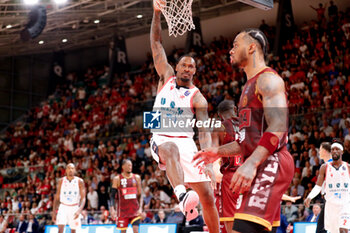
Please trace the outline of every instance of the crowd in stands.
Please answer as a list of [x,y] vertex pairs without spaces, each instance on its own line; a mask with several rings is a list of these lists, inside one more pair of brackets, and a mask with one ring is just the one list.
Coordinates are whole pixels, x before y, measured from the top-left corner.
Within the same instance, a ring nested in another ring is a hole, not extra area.
[[[57,180],[65,174],[65,165],[70,162],[76,165],[78,175],[84,179],[87,190],[87,203],[83,215],[83,223],[113,223],[109,213],[111,180],[121,171],[120,163],[123,159],[128,158],[133,162],[133,172],[141,175],[144,200],[142,222],[183,222],[171,187],[164,172],[159,170],[156,162],[152,159],[149,142],[150,136],[149,132],[142,129],[139,116],[142,111],[151,109],[153,100],[157,91],[157,76],[150,55],[139,72],[117,74],[111,86],[107,86],[108,67],[88,69],[85,75],[69,74],[66,84],[57,87],[56,91],[40,106],[30,110],[24,120],[11,125],[1,137],[0,146],[1,161],[0,166],[0,187],[5,190],[0,197],[0,233],[7,227],[19,232],[18,225],[23,228],[22,221],[31,229],[24,232],[41,232],[46,224],[52,223],[50,216]],[[350,25],[349,10],[342,12],[330,12],[328,19],[317,10],[317,19],[303,24],[291,39],[284,44],[280,56],[269,56],[269,65],[275,69],[285,81],[289,102],[290,122],[288,147],[295,161],[296,173],[287,195],[303,197],[295,204],[287,202],[282,211],[288,222],[305,221],[313,212],[301,204],[314,185],[321,163],[317,153],[320,143],[336,137],[344,141],[345,149],[343,160],[350,161]],[[208,101],[210,116],[216,116],[216,107],[223,99],[230,99],[238,103],[245,77],[243,72],[229,65],[228,52],[232,45],[231,38],[217,37],[208,45],[197,51],[193,49],[189,53],[196,58],[197,72],[194,81]],[[172,66],[184,51],[180,49],[176,49],[168,56]],[[261,29],[273,40],[272,28],[263,22]],[[14,184],[10,185],[21,174],[28,174]],[[321,198],[316,198],[316,202],[320,202]]]

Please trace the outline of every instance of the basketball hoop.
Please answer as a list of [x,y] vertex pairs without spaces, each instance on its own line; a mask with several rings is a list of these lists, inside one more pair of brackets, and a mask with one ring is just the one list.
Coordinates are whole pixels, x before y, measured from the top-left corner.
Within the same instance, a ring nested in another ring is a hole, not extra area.
[[169,32],[169,36],[173,36],[177,37],[178,35],[182,35],[186,32],[196,28],[195,27],[192,17],[192,0],[155,0],[154,4],[158,6],[165,18],[167,23]]

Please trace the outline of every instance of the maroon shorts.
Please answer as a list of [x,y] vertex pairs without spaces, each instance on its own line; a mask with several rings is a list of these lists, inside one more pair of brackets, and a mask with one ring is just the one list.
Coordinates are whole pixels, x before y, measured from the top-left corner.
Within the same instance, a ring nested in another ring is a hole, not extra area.
[[117,221],[117,229],[121,230],[125,230],[127,229],[129,224],[134,225],[139,225],[141,217],[140,216],[136,216],[134,217],[118,217],[116,223]]
[[239,219],[256,223],[262,225],[271,231],[272,227],[279,226],[280,220],[280,203],[282,196],[288,188],[292,180],[294,173],[294,162],[292,157],[286,149],[273,155],[270,155],[264,163],[258,167],[256,176],[253,182],[250,190],[243,195],[242,202],[238,207],[238,209],[235,215],[235,219]]
[[222,182],[221,183],[217,183],[217,189],[215,195],[216,202],[216,206],[218,210],[220,219],[220,221],[233,221],[234,219],[234,215],[236,211],[237,200],[239,196],[235,193],[232,192],[229,188],[231,181],[234,172],[228,172],[223,174]]

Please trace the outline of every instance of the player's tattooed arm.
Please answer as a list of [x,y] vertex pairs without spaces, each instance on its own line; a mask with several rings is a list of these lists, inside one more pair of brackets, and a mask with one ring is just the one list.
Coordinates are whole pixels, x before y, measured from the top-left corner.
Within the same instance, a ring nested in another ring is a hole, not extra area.
[[151,45],[152,54],[155,67],[157,72],[160,77],[158,88],[162,87],[169,78],[174,75],[174,71],[170,64],[168,62],[166,54],[161,42],[161,12],[159,11],[154,11],[151,27],[150,39]]
[[85,205],[86,201],[86,191],[84,181],[81,179],[79,182],[80,195],[81,199],[80,201],[79,210],[82,211]]
[[[288,128],[288,109],[287,100],[285,94],[285,86],[283,80],[279,77],[274,74],[270,73],[264,73],[258,78],[257,83],[257,87],[258,91],[261,96],[264,110],[264,114],[266,122],[268,126],[265,132],[269,132],[275,134],[281,141],[283,136],[286,132]],[[258,146],[247,161],[252,162],[256,167],[263,163],[270,154],[266,148],[262,146]]]
[[220,146],[218,149],[218,155],[220,155],[220,157],[229,157],[240,154],[241,153],[240,148],[240,146],[237,141],[236,141]]
[[[208,120],[208,105],[207,101],[204,97],[200,92],[196,92],[198,93],[194,96],[193,103],[193,107],[195,108],[195,112],[197,121],[204,122]],[[210,147],[212,146],[211,129],[203,127],[198,127],[199,135],[198,133],[200,146],[202,150]]]
[[287,131],[288,127],[288,108],[287,101],[285,93],[285,86],[283,80],[279,77],[273,74],[267,73],[261,75],[258,80],[257,83],[258,90],[262,97],[265,118],[268,126],[266,132],[271,132],[277,136],[281,139]]
[[77,219],[81,213],[85,205],[86,199],[86,193],[84,181],[81,179],[80,178],[78,185],[79,183],[80,199],[79,208],[74,215],[74,219]]

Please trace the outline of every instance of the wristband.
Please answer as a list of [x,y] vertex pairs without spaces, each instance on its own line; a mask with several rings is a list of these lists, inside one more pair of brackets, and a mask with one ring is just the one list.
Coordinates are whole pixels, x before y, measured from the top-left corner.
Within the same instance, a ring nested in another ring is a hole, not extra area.
[[264,133],[259,142],[258,145],[263,147],[267,149],[269,151],[270,155],[274,154],[278,146],[279,142],[279,138],[274,134],[270,132],[264,132]]
[[320,192],[322,190],[321,186],[315,185],[314,187],[307,197],[308,198],[312,199],[311,200],[317,196]]

